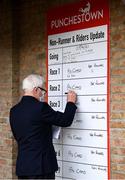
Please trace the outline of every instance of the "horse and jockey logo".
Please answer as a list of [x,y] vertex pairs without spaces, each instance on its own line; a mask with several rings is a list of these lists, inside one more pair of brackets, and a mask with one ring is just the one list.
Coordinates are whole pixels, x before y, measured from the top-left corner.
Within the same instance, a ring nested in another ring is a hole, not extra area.
[[89,1],[84,8],[80,8],[79,11],[80,12],[83,14],[89,13],[90,9],[90,6],[91,8]]

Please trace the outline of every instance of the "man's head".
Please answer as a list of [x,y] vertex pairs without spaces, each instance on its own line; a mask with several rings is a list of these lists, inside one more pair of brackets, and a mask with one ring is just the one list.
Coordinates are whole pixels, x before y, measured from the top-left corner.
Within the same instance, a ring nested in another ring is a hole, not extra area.
[[34,97],[39,100],[41,100],[41,96],[42,98],[45,93],[47,91],[42,88],[44,82],[44,78],[41,76],[36,74],[32,74],[28,76],[23,80],[22,84],[22,88],[24,91],[24,95],[29,95]]

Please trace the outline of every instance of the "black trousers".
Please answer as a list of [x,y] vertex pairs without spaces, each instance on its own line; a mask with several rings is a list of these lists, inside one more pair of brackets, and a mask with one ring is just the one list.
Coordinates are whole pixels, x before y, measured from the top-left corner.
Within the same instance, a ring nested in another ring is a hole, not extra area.
[[42,179],[55,179],[55,173],[51,173],[49,174],[41,175],[27,176],[18,176],[18,179],[21,179],[19,180],[24,179],[28,179],[32,180],[37,179],[41,180]]

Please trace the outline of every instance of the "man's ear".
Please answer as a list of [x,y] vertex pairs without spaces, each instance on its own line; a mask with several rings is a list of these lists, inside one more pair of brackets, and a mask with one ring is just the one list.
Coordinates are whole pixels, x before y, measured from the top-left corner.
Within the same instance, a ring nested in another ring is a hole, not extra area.
[[36,92],[38,88],[36,87],[34,87],[33,91]]

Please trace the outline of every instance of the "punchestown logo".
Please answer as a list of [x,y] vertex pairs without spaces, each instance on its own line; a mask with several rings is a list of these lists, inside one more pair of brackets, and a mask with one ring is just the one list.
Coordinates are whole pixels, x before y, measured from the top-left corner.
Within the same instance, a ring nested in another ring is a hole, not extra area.
[[89,1],[85,6],[86,7],[80,7],[82,8],[78,9],[79,14],[72,16],[66,17],[59,19],[55,19],[51,21],[51,29],[64,27],[67,26],[78,24],[91,21],[94,20],[104,19],[103,18],[104,14],[103,9],[97,10],[95,12],[91,12],[91,6],[92,6]]
[[80,7],[79,12],[84,13],[89,13],[90,9],[90,3],[89,2],[87,3],[85,8],[81,8]]

